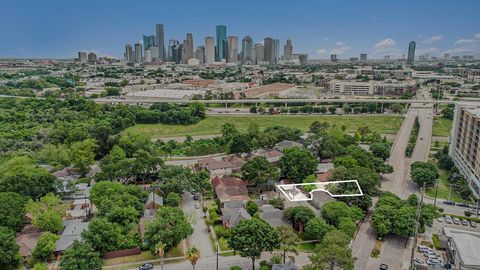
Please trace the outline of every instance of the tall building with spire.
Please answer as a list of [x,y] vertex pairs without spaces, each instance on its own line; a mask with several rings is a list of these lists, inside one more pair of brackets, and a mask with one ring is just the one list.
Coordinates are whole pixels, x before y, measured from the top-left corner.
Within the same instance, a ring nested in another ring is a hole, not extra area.
[[215,38],[213,37],[209,36],[205,38],[205,63],[208,64],[215,62]]
[[216,52],[215,59],[218,63],[219,62],[223,59],[227,59],[228,58],[227,51],[227,29],[225,25],[217,25],[216,28]]
[[411,41],[409,44],[408,53],[407,64],[412,64],[414,63],[415,55],[416,42],[415,41]]
[[159,48],[157,50],[158,52],[158,60],[164,62],[165,60],[165,54],[164,35],[164,25],[162,24],[156,24],[156,30],[155,43],[154,45]]
[[242,47],[241,56],[242,64],[249,65],[253,64],[254,63],[253,52],[253,41],[251,37],[249,36],[245,36],[242,40]]
[[283,59],[286,61],[290,61],[292,60],[293,48],[292,42],[290,38],[288,40],[287,38],[286,45],[284,47],[284,52]]
[[228,39],[228,47],[227,45],[228,51],[228,62],[231,63],[237,63],[238,59],[238,40],[237,36],[229,36]]

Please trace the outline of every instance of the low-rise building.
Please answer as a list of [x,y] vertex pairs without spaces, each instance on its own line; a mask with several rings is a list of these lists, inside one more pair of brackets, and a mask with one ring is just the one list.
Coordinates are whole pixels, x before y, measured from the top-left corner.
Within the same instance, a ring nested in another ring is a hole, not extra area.
[[344,80],[332,80],[329,84],[329,90],[333,92],[341,94],[360,95],[372,95],[376,94],[385,95],[401,95],[407,93],[416,93],[416,82],[411,80],[399,81],[394,80],[376,81],[360,81],[350,80],[352,81]]
[[469,270],[480,270],[480,233],[464,230],[454,228],[444,227],[443,232],[447,240],[446,244],[447,254],[448,259],[452,265],[452,269]]

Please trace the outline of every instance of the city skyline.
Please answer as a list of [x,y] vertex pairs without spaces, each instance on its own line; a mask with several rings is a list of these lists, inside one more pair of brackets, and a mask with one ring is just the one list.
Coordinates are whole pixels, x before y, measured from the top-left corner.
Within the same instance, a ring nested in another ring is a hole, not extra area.
[[[478,54],[480,50],[480,28],[474,28],[480,24],[480,19],[474,13],[480,9],[479,1],[464,1],[461,6],[451,1],[434,1],[423,1],[419,3],[412,1],[403,1],[401,5],[396,5],[373,1],[369,3],[359,3],[349,0],[344,0],[338,5],[331,1],[325,1],[321,3],[279,1],[275,5],[250,1],[246,5],[238,6],[230,3],[220,7],[215,5],[215,1],[204,1],[194,9],[179,9],[175,3],[147,1],[133,11],[141,15],[131,19],[122,12],[127,8],[122,6],[123,1],[103,1],[99,4],[91,1],[82,1],[84,7],[91,5],[92,16],[69,16],[68,13],[76,10],[78,2],[53,1],[39,4],[33,1],[25,9],[25,3],[5,3],[0,11],[0,57],[37,58],[75,58],[78,51],[94,51],[100,56],[104,55],[123,58],[124,45],[128,43],[134,44],[142,40],[143,34],[148,35],[155,34],[155,24],[165,25],[165,41],[174,39],[182,41],[187,33],[192,33],[194,46],[204,45],[204,39],[209,36],[216,36],[216,25],[227,25],[227,36],[237,36],[239,41],[246,36],[251,36],[254,44],[259,43],[267,37],[279,39],[282,45],[289,38],[293,41],[296,51],[310,54],[309,59],[328,59],[330,54],[336,54],[339,59],[346,59],[366,53],[372,58],[382,59],[384,55],[389,55],[393,58],[399,58],[408,51],[408,43],[413,40],[417,42],[416,56],[427,54],[441,56],[445,53],[452,55]],[[453,20],[450,15],[453,4],[457,15]],[[167,14],[155,14],[154,10],[168,10]],[[338,9],[339,5],[343,7],[336,12],[322,12],[331,9]],[[256,9],[246,8],[250,2],[255,5]],[[294,6],[301,13],[291,13]],[[233,8],[239,16],[231,16]],[[262,10],[269,8],[268,14]],[[187,5],[195,2],[187,1]]]

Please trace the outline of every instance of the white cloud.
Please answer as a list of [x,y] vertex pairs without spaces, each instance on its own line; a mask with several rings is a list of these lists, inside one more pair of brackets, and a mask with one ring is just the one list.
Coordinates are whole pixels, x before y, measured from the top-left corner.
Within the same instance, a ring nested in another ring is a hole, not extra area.
[[444,37],[441,35],[436,35],[432,36],[423,40],[423,43],[426,44],[431,44],[439,41],[443,39]]
[[323,54],[327,53],[327,50],[322,48],[318,48],[320,49],[317,49],[316,53],[319,54]]
[[479,41],[472,39],[461,39],[459,40],[458,40],[453,44],[457,45],[461,45],[461,46],[465,45],[469,45],[477,43]]
[[351,49],[351,46],[349,46],[343,42],[339,41],[336,44],[335,48],[332,49],[331,54],[342,54]]
[[378,50],[382,50],[383,49],[392,47],[396,45],[396,43],[393,39],[389,38],[384,40],[383,40],[379,42],[374,45],[374,49]]
[[400,49],[395,47],[396,43],[396,41],[390,38],[387,38],[373,45],[373,52],[372,52],[375,57],[381,57],[385,55],[390,55],[395,58],[401,56],[401,55],[403,51]]
[[480,33],[477,33],[473,36],[475,36],[475,38],[480,39]]

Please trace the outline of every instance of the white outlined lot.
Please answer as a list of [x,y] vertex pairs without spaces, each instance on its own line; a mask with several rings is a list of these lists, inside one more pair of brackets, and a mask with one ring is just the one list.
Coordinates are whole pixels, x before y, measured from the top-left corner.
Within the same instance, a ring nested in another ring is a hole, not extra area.
[[313,199],[313,194],[316,192],[324,192],[328,194],[333,198],[344,197],[350,197],[363,196],[363,193],[359,185],[357,180],[345,180],[341,181],[320,182],[310,183],[291,184],[275,185],[283,194],[288,200],[293,201],[309,201]]

